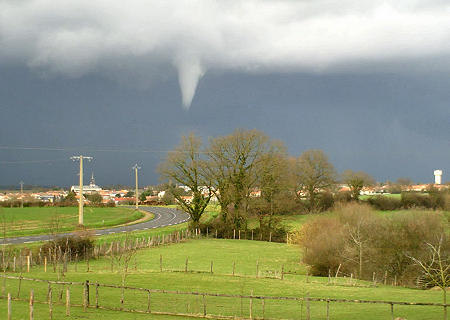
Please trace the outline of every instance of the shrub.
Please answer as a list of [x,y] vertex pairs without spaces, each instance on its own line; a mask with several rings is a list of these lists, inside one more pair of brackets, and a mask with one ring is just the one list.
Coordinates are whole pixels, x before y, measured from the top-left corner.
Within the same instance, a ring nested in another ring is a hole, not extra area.
[[344,236],[345,231],[342,224],[336,219],[323,217],[319,217],[305,225],[300,232],[300,243],[304,249],[303,258],[303,262],[309,265],[311,274],[318,276],[327,276],[330,270],[335,272],[342,262],[342,249],[347,245],[348,239]]
[[320,194],[318,205],[320,211],[326,211],[330,209],[334,206],[335,202],[335,198],[333,194],[333,193],[326,191]]
[[377,210],[386,211],[398,210],[402,207],[402,203],[401,199],[400,199],[393,197],[382,195],[375,195],[377,196],[372,196],[367,199],[367,203],[368,203],[374,208]]
[[65,255],[73,260],[77,255],[78,259],[82,259],[86,258],[86,256],[94,246],[94,238],[92,234],[88,232],[64,236],[58,236],[54,239],[44,244],[41,248],[45,255],[49,258],[53,259],[51,252],[54,253],[56,249],[58,255]]
[[[313,275],[326,276],[330,270],[333,274],[340,267],[340,271],[348,275],[352,273],[363,279],[371,279],[374,272],[383,278],[386,272],[391,279],[395,277],[402,282],[412,284],[416,278],[422,275],[422,271],[416,266],[410,256],[425,261],[430,258],[426,245],[436,243],[437,239],[444,237],[449,238],[446,232],[446,223],[442,213],[435,211],[411,211],[395,214],[388,218],[380,216],[367,205],[353,203],[336,207],[337,215],[333,217],[320,217],[305,224],[300,231],[299,242],[305,251],[303,261],[310,266]],[[447,239],[445,243],[450,243]]]
[[403,208],[407,209],[422,208],[430,209],[445,208],[445,200],[443,194],[441,193],[426,195],[428,194],[422,194],[415,192],[404,192],[401,197],[401,201],[403,206]]

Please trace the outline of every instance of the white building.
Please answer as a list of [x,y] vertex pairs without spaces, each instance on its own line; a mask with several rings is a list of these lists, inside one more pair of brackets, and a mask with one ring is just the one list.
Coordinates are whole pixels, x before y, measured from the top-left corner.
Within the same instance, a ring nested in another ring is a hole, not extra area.
[[[88,186],[83,186],[83,194],[88,194],[97,193],[103,189],[95,184],[94,173],[92,172],[90,183]],[[80,186],[78,185],[73,185],[70,190],[77,194],[79,194],[80,190]]]

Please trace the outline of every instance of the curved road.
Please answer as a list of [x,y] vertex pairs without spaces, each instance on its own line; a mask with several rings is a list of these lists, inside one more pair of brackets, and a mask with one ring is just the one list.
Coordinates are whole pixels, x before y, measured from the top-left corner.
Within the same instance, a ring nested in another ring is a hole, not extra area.
[[[140,207],[139,209],[153,213],[156,217],[149,221],[125,226],[115,227],[99,230],[95,230],[95,235],[106,235],[118,233],[122,233],[129,231],[145,230],[169,226],[175,225],[186,222],[190,219],[189,215],[183,211],[172,208],[162,207]],[[36,235],[38,236],[33,236],[10,238],[5,239],[5,243],[11,244],[28,243],[39,241],[47,241],[52,239],[53,235]],[[62,237],[71,233],[61,233]]]

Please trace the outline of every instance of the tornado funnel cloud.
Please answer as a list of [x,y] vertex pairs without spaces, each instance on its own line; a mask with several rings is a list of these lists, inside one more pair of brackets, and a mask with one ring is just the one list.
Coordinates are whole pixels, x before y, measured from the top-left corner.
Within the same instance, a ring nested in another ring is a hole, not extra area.
[[181,91],[183,108],[187,110],[189,109],[195,94],[198,83],[200,79],[204,74],[204,70],[198,57],[180,57],[175,60],[175,65],[177,66],[178,72],[179,83]]

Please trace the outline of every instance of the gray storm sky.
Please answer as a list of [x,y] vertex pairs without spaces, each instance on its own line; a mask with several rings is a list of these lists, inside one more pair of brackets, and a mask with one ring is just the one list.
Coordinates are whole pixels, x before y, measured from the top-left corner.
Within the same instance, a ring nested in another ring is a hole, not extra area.
[[367,171],[380,181],[409,177],[418,182],[433,182],[433,169],[442,169],[444,182],[450,170],[449,128],[450,6],[446,1],[322,1],[223,1],[219,0],[177,1],[5,1],[0,0],[0,185],[20,183],[66,186],[77,183],[78,166],[68,157],[81,154],[95,158],[84,166],[86,176],[94,171],[98,184],[134,184],[134,163],[141,165],[140,179],[141,185],[157,183],[156,164],[179,142],[181,135],[194,131],[205,139],[228,134],[238,127],[260,129],[270,136],[285,141],[291,155],[297,156],[304,150],[315,148],[324,149],[339,172],[348,169]]

